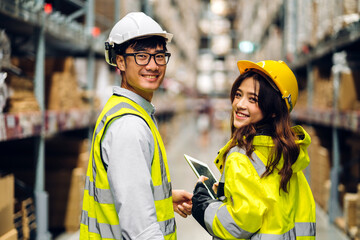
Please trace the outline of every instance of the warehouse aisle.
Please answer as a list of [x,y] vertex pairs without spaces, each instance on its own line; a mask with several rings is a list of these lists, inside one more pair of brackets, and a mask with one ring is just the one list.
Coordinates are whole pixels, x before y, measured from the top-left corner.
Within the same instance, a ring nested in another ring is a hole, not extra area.
[[[195,117],[189,116],[181,116],[173,122],[175,126],[173,129],[175,134],[172,137],[167,145],[167,154],[172,181],[173,189],[184,189],[190,192],[192,192],[197,179],[195,175],[185,160],[183,155],[186,154],[207,163],[217,178],[219,179],[220,175],[214,164],[212,163],[219,149],[226,141],[225,135],[215,131],[210,133],[210,136],[217,136],[215,137],[210,137],[207,142],[198,132],[196,128],[196,122]],[[176,214],[175,215],[177,224],[178,238],[180,240],[194,239],[201,240],[212,239],[209,235],[196,221],[191,215],[185,219]]]

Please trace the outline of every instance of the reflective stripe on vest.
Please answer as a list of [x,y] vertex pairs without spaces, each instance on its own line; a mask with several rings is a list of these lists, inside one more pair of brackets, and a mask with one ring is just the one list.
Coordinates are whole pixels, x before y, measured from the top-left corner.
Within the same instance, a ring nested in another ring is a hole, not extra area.
[[92,142],[91,154],[86,177],[81,224],[80,238],[84,239],[88,237],[92,234],[99,235],[96,237],[112,239],[122,239],[120,225],[107,178],[107,166],[104,162],[101,156],[101,141],[109,125],[116,119],[122,116],[129,114],[135,115],[143,119],[149,127],[154,138],[154,157],[151,165],[152,189],[158,222],[166,240],[171,239],[176,239],[176,227],[174,213],[172,204],[171,185],[165,150],[161,137],[151,117],[140,106],[128,99],[123,97],[113,95],[105,106],[103,112],[101,119],[97,121]]
[[[214,236],[213,229],[213,220],[216,216],[223,227],[235,238],[240,239],[263,240],[293,240],[297,237],[314,237],[316,233],[316,223],[312,222],[296,222],[294,228],[283,234],[275,234],[253,233],[246,231],[238,226],[234,220],[223,202],[218,201],[209,204],[205,211],[204,219],[206,227],[210,234]],[[260,177],[266,170],[266,166],[254,151],[251,156],[252,158],[251,162]],[[236,146],[229,151],[228,155],[229,157],[231,153],[236,152],[246,155],[246,151]],[[225,171],[223,171],[221,178],[221,182],[225,183]]]
[[[266,171],[266,167],[265,165],[259,157],[253,152],[251,155],[251,157],[253,161],[250,161],[254,167],[260,177],[261,177],[264,172]],[[229,151],[228,156],[230,156],[230,154],[234,152],[238,152],[244,155],[246,155],[246,151],[243,149],[237,146],[235,147],[234,147]]]
[[295,227],[289,231],[283,234],[269,234],[259,233],[259,234],[248,232],[239,227],[233,219],[227,209],[225,205],[221,202],[212,202],[207,208],[205,212],[205,223],[207,228],[211,235],[213,235],[212,226],[208,223],[212,223],[212,219],[214,219],[216,215],[219,220],[224,228],[233,236],[237,239],[265,240],[292,240],[296,239],[296,236],[302,237],[309,236],[315,236],[316,232],[316,224],[312,222],[301,222],[295,223]]
[[86,211],[82,211],[81,220],[81,224],[88,226],[88,229],[92,229],[91,233],[92,232],[101,235],[102,238],[117,239],[122,239],[121,236],[121,231],[117,225],[115,226],[109,224],[101,223],[97,222],[97,219],[88,217],[88,212]]

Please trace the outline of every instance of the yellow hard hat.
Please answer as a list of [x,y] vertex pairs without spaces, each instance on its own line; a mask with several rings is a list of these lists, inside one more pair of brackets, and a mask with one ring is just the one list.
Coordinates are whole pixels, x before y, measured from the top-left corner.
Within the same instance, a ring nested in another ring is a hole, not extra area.
[[277,90],[281,92],[283,98],[286,102],[289,112],[293,109],[296,103],[298,96],[298,86],[296,78],[294,74],[285,62],[281,61],[267,60],[255,63],[250,61],[245,60],[241,60],[236,63],[241,74],[251,70],[259,73],[260,74],[265,75],[265,78],[268,79],[270,84]]

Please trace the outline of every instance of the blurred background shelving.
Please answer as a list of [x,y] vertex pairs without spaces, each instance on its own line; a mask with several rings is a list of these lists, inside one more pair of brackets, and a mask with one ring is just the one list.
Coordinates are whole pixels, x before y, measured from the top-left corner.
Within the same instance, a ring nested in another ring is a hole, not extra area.
[[228,125],[230,104],[227,96],[232,83],[238,75],[236,61],[242,59],[257,61],[268,59],[285,60],[294,71],[298,80],[300,93],[297,105],[292,114],[293,122],[304,126],[311,135],[312,143],[309,150],[311,163],[306,173],[318,207],[328,218],[329,224],[339,229],[350,239],[360,239],[360,194],[358,188],[360,173],[360,0],[276,0],[270,1],[218,0],[95,0],[0,0],[0,173],[0,188],[14,197],[1,202],[0,209],[11,209],[0,216],[0,223],[14,218],[14,223],[0,226],[0,234],[21,239],[49,239],[57,237],[61,232],[78,232],[82,200],[83,179],[86,167],[92,130],[99,112],[112,92],[112,86],[120,83],[119,72],[104,62],[104,43],[114,23],[128,12],[143,11],[154,18],[169,32],[175,35],[168,49],[172,54],[163,84],[154,97],[160,131],[167,147],[174,141],[176,128],[185,117],[193,116],[195,126],[194,137],[199,137],[201,146],[208,144],[211,138],[225,139],[230,134]]

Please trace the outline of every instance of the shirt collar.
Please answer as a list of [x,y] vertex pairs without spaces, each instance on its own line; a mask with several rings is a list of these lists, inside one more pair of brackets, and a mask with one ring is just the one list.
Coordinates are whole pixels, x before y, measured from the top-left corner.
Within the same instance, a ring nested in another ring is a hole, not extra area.
[[155,106],[150,102],[145,99],[139,95],[127,89],[119,87],[120,86],[115,86],[113,89],[113,94],[122,96],[127,98],[133,101],[139,105],[150,115],[154,115],[155,111]]

